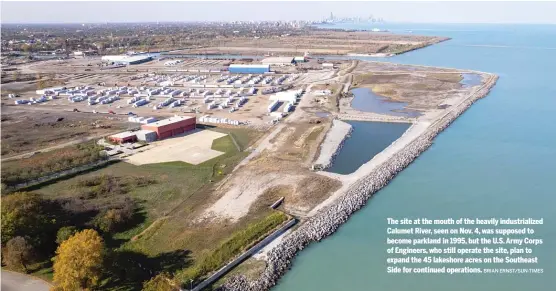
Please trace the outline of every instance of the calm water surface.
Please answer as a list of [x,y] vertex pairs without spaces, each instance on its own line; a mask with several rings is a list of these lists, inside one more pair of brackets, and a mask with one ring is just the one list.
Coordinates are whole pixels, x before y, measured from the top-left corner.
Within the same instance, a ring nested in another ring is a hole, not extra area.
[[355,88],[351,90],[354,95],[351,105],[354,109],[365,112],[370,112],[395,116],[416,117],[420,115],[419,111],[405,110],[408,103],[402,102],[396,102],[390,101],[386,98],[378,95],[374,93],[371,89],[367,88]]
[[409,128],[410,124],[406,123],[389,123],[375,122],[353,121],[345,121],[353,126],[353,130],[350,137],[346,140],[340,152],[336,157],[333,164],[327,171],[342,174],[349,174],[355,171],[362,165],[371,159],[398,138]]
[[470,87],[475,86],[481,84],[481,76],[477,74],[468,73],[470,74],[465,73],[467,74],[462,74],[462,79],[460,82],[463,86],[464,87]]
[[[385,188],[372,198],[366,207],[357,213],[332,236],[303,250],[293,263],[293,267],[273,290],[278,291],[335,291],[339,290],[360,291],[468,291],[472,290],[505,291],[552,291],[556,283],[556,188],[553,181],[556,176],[556,85],[554,81],[556,62],[556,25],[456,25],[396,24],[382,27],[395,32],[447,36],[453,40],[388,59],[372,59],[408,64],[439,66],[478,70],[496,73],[501,77],[488,97],[477,102],[436,139],[432,147],[401,173]],[[462,217],[543,217],[545,225],[536,228],[546,243],[534,249],[540,261],[534,268],[544,268],[544,273],[539,275],[394,275],[385,273],[386,217],[435,218]],[[370,28],[375,26],[348,24],[342,28]],[[361,142],[360,150],[368,146]]]

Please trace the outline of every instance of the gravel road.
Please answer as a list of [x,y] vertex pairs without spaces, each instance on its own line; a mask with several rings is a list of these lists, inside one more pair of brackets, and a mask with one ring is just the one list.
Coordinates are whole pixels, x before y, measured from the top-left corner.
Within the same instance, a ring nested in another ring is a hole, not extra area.
[[45,281],[34,277],[10,271],[4,270],[4,268],[1,272],[1,291],[47,291],[50,289],[51,285]]

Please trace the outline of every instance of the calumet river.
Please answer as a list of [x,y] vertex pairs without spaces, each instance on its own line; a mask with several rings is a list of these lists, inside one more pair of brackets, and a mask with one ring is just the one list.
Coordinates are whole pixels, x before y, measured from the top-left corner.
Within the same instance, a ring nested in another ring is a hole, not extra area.
[[[449,36],[452,40],[388,59],[372,59],[399,63],[471,69],[495,73],[500,76],[498,83],[487,97],[477,102],[436,138],[434,145],[394,179],[390,184],[370,199],[366,207],[358,212],[332,236],[319,243],[312,244],[297,256],[291,269],[273,290],[278,291],[330,291],[334,290],[413,291],[452,291],[463,290],[516,291],[553,290],[556,281],[556,25],[462,25],[396,24],[381,26],[395,33],[407,33],[409,29],[415,34]],[[405,275],[385,273],[387,217],[434,218],[478,217],[483,218],[544,218],[544,225],[536,227],[537,233],[545,242],[534,250],[540,261],[537,265],[522,265],[504,266],[515,268],[544,268],[544,274],[451,275],[445,274]],[[336,28],[367,29],[377,26],[364,24],[340,24]]]

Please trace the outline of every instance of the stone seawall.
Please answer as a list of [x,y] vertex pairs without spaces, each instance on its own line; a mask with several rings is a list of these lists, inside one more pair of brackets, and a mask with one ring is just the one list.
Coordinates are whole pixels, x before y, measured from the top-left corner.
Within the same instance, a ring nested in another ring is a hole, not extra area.
[[193,288],[191,291],[199,291],[208,286],[217,280],[222,276],[228,272],[233,268],[249,257],[255,253],[267,244],[286,231],[290,228],[297,223],[297,219],[292,219],[258,243],[217,271],[215,273]]
[[345,141],[351,132],[352,132],[353,128],[350,124],[339,120],[333,120],[333,125],[330,129],[325,138],[322,144],[319,156],[313,165],[313,169],[318,170],[322,170],[327,168],[331,166],[334,159],[341,149]]
[[294,232],[287,236],[274,248],[268,252],[267,266],[258,279],[251,281],[242,276],[236,276],[227,281],[219,290],[240,291],[259,291],[268,290],[276,284],[279,279],[290,267],[291,261],[297,253],[306,247],[309,243],[321,240],[335,232],[340,225],[347,221],[351,214],[363,207],[371,196],[385,186],[400,172],[412,162],[423,152],[431,146],[434,138],[448,126],[477,100],[487,95],[499,77],[490,75],[485,83],[465,100],[452,108],[443,116],[428,127],[424,133],[393,155],[390,159],[373,169],[370,173],[353,184],[346,193],[336,200],[330,205],[322,209],[314,216],[309,219]]

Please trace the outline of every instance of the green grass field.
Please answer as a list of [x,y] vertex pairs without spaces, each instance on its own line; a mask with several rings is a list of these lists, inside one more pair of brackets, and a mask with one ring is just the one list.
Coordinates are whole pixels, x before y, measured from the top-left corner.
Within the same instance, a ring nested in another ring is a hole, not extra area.
[[255,222],[251,223],[246,227],[233,233],[230,237],[208,252],[201,256],[190,266],[178,272],[176,276],[176,281],[184,283],[193,281],[198,283],[211,273],[217,270],[248,249],[267,235],[287,220],[288,216],[282,212],[272,211],[269,215]]
[[[137,166],[122,161],[90,172],[40,187],[35,191],[51,199],[78,200],[96,209],[110,208],[114,205],[125,203],[126,199],[132,198],[138,206],[141,218],[128,228],[115,233],[105,234],[105,243],[120,255],[130,260],[141,261],[143,266],[148,265],[156,272],[162,270],[173,272],[199,264],[199,258],[205,258],[214,251],[214,247],[229,239],[233,234],[241,231],[253,223],[268,216],[272,211],[266,207],[255,209],[235,224],[224,221],[205,223],[195,221],[200,213],[215,200],[211,194],[217,182],[225,178],[248,153],[237,150],[236,143],[243,149],[247,148],[261,133],[245,129],[226,129],[218,128],[217,131],[231,134],[214,140],[212,149],[226,153],[222,155],[198,165],[193,165],[182,162],[161,163]],[[96,196],[92,198],[83,197],[83,189],[77,186],[85,179],[94,179],[103,175],[112,179],[119,194]],[[105,288],[113,290],[134,290],[145,278],[140,276],[132,281],[125,283],[112,280],[105,281]],[[45,265],[44,268],[35,272],[48,279],[50,273]],[[136,183],[143,180],[151,181],[144,184]],[[248,243],[249,239],[240,243],[242,245]]]

